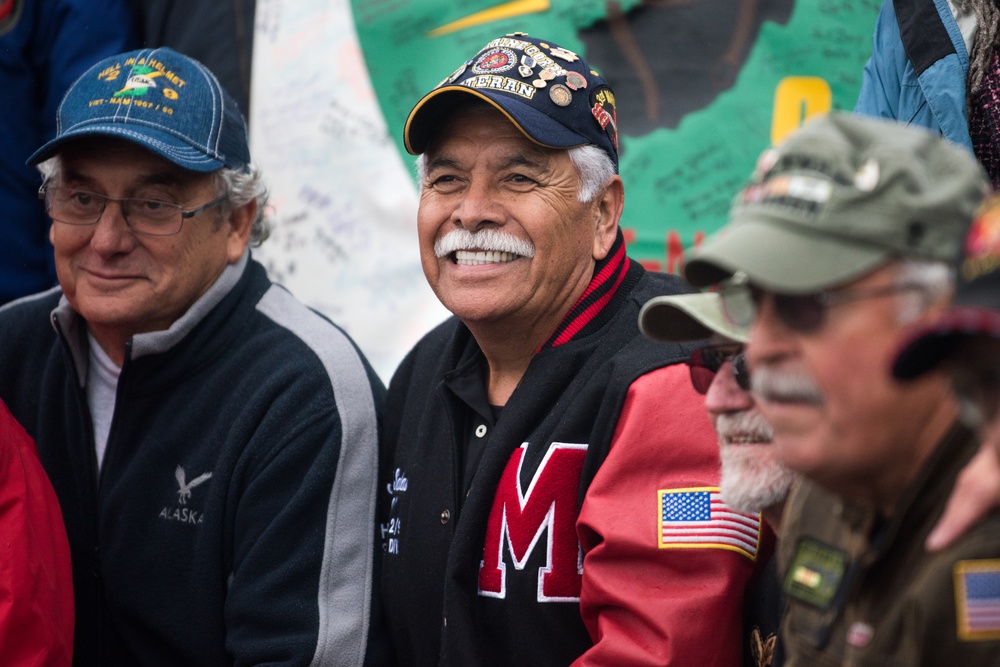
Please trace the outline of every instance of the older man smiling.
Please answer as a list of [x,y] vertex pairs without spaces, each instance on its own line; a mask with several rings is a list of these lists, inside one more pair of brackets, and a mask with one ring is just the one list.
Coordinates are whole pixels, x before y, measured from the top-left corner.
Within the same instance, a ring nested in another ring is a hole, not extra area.
[[678,278],[647,273],[627,257],[619,225],[625,190],[619,174],[615,96],[605,81],[574,53],[544,40],[516,34],[494,39],[419,101],[406,122],[405,143],[420,158],[420,203],[417,222],[423,270],[434,292],[455,317],[425,337],[405,359],[391,382],[385,423],[380,516],[385,537],[383,595],[395,651],[413,665],[734,665],[740,658],[740,598],[755,564],[760,518],[727,512],[718,497],[718,454],[700,400],[687,381],[685,347],[655,345],[641,337],[635,324],[639,306],[652,296],[686,289]]

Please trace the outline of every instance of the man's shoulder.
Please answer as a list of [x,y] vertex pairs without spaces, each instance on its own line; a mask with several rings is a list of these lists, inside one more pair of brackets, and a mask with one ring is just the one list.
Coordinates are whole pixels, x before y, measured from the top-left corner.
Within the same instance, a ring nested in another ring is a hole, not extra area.
[[603,335],[616,337],[624,343],[608,355],[599,344],[593,354],[599,354],[606,363],[618,367],[615,377],[626,378],[630,384],[635,379],[650,372],[685,361],[698,343],[679,343],[652,341],[642,334],[638,326],[638,312],[647,301],[658,296],[689,293],[693,291],[689,285],[676,275],[650,271],[646,271],[640,278],[629,295],[629,302],[616,313],[613,329],[606,330]]
[[439,376],[451,369],[451,362],[460,351],[459,347],[469,342],[471,334],[456,316],[451,316],[423,336],[405,356],[393,374],[393,384],[415,375],[424,377],[430,374]]
[[0,339],[9,350],[18,346],[13,342],[28,335],[35,343],[49,335],[54,336],[55,332],[51,324],[51,314],[59,304],[62,294],[60,288],[53,288],[47,291],[23,297],[3,305],[0,309]]
[[841,504],[840,499],[803,476],[793,487],[789,494],[786,504],[779,543],[779,571],[785,572],[794,556],[799,542],[804,538],[818,541],[830,547],[837,546],[844,530],[843,522],[837,509]]
[[[255,336],[260,336],[273,351],[275,355],[286,357],[288,363],[298,366],[310,366],[318,362],[332,378],[338,373],[345,373],[357,380],[371,380],[371,368],[364,355],[350,336],[331,320],[297,300],[292,294],[279,285],[273,285],[260,297],[255,309],[264,322],[259,327],[252,327]],[[312,353],[303,356],[301,348],[295,349],[299,344]]]
[[62,295],[60,287],[54,287],[48,290],[16,299],[0,306],[0,320],[9,321],[21,321],[41,315],[46,319],[59,303]]
[[[930,562],[940,562],[950,569],[950,564],[965,559],[976,559],[987,558],[992,559],[993,567],[997,574],[996,580],[1000,583],[1000,510],[994,510],[976,525],[972,527],[955,542],[950,548],[936,552],[924,552],[924,559]],[[935,522],[938,517],[933,517]]]
[[638,298],[650,298],[662,295],[688,293],[695,291],[693,287],[687,283],[680,277],[674,274],[657,271],[647,271],[639,279],[632,294]]

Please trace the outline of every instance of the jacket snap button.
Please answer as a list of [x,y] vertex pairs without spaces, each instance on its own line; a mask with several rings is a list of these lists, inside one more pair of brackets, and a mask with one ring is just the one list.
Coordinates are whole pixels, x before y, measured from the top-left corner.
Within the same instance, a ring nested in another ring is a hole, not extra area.
[[450,519],[450,511],[447,509],[443,509],[440,515],[440,519],[442,524],[447,524]]
[[476,428],[475,435],[480,438],[484,437],[487,431],[487,428],[485,424],[481,424]]

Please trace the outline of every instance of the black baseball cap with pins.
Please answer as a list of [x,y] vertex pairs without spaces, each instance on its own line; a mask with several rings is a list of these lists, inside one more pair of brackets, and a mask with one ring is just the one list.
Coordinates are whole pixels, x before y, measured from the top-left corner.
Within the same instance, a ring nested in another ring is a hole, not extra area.
[[523,33],[513,33],[492,40],[418,101],[408,116],[404,129],[404,143],[408,152],[415,155],[423,154],[447,113],[473,96],[488,103],[500,111],[529,139],[545,147],[566,148],[590,144],[602,148],[618,169],[618,135],[614,93],[605,80],[575,53],[546,40],[530,37]]

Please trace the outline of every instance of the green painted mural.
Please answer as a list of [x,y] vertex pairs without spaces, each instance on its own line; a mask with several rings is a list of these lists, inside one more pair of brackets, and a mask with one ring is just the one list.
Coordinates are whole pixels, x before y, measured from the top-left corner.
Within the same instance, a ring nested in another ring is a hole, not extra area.
[[350,0],[358,36],[382,112],[400,153],[406,158],[401,139],[403,123],[413,103],[494,37],[517,31],[544,38],[582,55],[615,88],[621,143],[621,172],[626,188],[624,227],[632,256],[651,269],[677,271],[681,250],[724,224],[731,199],[749,175],[760,152],[815,113],[854,107],[880,0],[641,0],[608,1],[580,0]]

